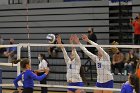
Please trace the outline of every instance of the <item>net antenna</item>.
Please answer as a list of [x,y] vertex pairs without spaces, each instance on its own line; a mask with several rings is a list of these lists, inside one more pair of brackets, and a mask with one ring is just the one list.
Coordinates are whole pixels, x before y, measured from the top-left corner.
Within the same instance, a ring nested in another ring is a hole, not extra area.
[[28,0],[26,0],[26,4],[25,2],[26,8],[26,29],[27,33],[28,43],[29,43],[30,36],[29,25],[29,18],[28,14],[29,14],[28,4]]
[[31,65],[31,54],[30,51],[31,53],[30,48],[30,41],[29,43],[30,39],[30,35],[29,22],[29,13],[28,0],[26,0],[25,7],[26,5],[26,29],[27,33],[28,45],[27,44],[28,52],[28,57]]

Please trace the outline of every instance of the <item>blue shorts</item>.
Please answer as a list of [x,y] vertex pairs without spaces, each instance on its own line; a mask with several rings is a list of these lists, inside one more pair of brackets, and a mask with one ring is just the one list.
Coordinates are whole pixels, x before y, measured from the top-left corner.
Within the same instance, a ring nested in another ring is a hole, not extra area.
[[96,86],[98,87],[105,88],[113,88],[113,85],[114,81],[112,80],[109,81],[105,83],[102,83],[96,82]]
[[[84,83],[82,82],[78,82],[74,83],[69,83],[68,86],[76,86],[83,87],[84,85]],[[75,92],[77,89],[72,88],[68,88],[69,91]]]

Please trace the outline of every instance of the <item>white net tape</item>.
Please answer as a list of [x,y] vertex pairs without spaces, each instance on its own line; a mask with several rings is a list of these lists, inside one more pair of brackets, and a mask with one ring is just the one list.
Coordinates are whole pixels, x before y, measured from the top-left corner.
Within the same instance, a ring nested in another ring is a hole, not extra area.
[[[125,48],[140,48],[140,45],[98,45],[101,47],[108,47],[106,48],[112,47]],[[22,46],[29,46],[27,45],[34,46],[58,46],[58,47],[62,44],[19,44]],[[80,47],[80,45],[76,44],[63,44],[64,47]],[[90,47],[94,47],[96,46],[90,45],[83,45],[81,46]]]
[[[50,85],[38,84],[33,85],[36,87],[44,87],[57,88],[64,88],[62,89],[67,88],[65,89],[70,88],[83,89],[84,89],[87,90],[85,89],[92,90],[104,90],[117,91],[121,91],[121,89],[111,88],[104,88],[90,87],[84,87],[70,86],[56,85]],[[0,84],[0,86],[4,87],[8,87],[6,86],[10,87],[14,87],[14,84]],[[20,86],[22,86],[21,84]]]
[[8,63],[0,62],[0,66],[17,66],[17,64]]
[[[57,46],[58,47],[62,44],[41,44],[37,43],[39,44],[29,43],[20,43],[22,44],[8,45],[0,45],[0,48],[5,47],[17,47],[18,46],[25,47],[32,46],[30,47],[41,46],[47,46],[45,47],[50,46]],[[107,48],[113,47],[124,48],[140,48],[140,45],[97,45],[104,48],[106,47]],[[80,47],[80,45],[76,44],[63,44],[64,47]],[[90,45],[83,45],[81,46],[90,47],[94,47],[96,46]]]

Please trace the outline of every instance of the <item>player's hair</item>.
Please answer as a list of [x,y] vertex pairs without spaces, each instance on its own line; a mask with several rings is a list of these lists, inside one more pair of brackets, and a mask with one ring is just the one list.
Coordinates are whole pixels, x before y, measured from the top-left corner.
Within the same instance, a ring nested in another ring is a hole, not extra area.
[[25,66],[30,63],[29,59],[26,58],[20,61],[20,65],[23,69],[27,67]]
[[129,76],[129,81],[131,85],[132,85],[135,90],[136,93],[139,93],[139,79],[136,74],[133,74]]
[[20,64],[21,68],[25,69],[27,64],[31,63],[30,62],[28,58],[24,58],[24,59],[13,60],[12,63],[12,64],[16,64],[20,62]]
[[42,58],[43,59],[47,62],[48,66],[49,68],[50,66],[50,65],[47,59],[46,58],[45,54],[41,53],[39,54]]
[[92,26],[90,31],[89,29],[88,32],[88,33],[93,32],[94,32],[94,28]]

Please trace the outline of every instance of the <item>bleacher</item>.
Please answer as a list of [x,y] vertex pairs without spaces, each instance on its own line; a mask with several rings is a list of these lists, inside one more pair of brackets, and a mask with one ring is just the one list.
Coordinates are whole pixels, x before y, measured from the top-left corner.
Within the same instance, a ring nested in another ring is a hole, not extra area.
[[[129,22],[129,20],[132,16],[132,4],[131,2],[133,1],[129,0],[124,0],[116,1],[118,0],[112,0],[112,2],[114,3],[110,4],[109,12],[110,11],[109,15],[110,17],[110,23],[109,21],[110,25],[110,43],[114,41],[116,41],[120,43],[121,44],[133,44],[133,35],[132,28]],[[116,2],[119,4],[113,5]],[[129,2],[126,2],[127,1]]]
[[[106,45],[110,43],[110,39],[109,22],[110,21],[109,14],[109,9],[108,0],[100,0],[96,1],[92,1],[74,2],[69,2],[51,3],[29,4],[28,6],[29,10],[28,14],[29,20],[28,19],[29,27],[30,38],[27,37],[28,33],[26,27],[27,22],[26,19],[27,14],[26,13],[26,7],[24,4],[12,5],[1,5],[0,8],[0,33],[3,37],[5,41],[5,44],[8,44],[8,41],[11,37],[15,39],[16,43],[47,43],[46,39],[46,35],[49,33],[57,33],[62,35],[63,42],[66,44],[69,43],[69,36],[72,34],[76,34],[79,36],[82,34],[87,34],[87,31],[88,27],[94,27],[98,40],[97,39],[98,44],[106,44]],[[51,72],[48,78],[48,84],[59,84],[66,85],[66,72],[66,68],[62,53],[60,50],[58,58],[48,58],[47,48],[45,47],[33,47],[35,48],[31,48],[32,66],[33,69],[37,69],[38,60],[37,59],[37,55],[41,52],[45,53],[51,66]],[[11,83],[16,76],[16,68],[14,67],[10,67],[10,69],[6,67],[2,67],[3,69],[3,83]],[[93,86],[96,81],[96,74],[95,65],[92,61],[91,67],[92,69],[85,72],[86,78],[87,76],[87,81],[88,81],[86,85]],[[115,75],[115,87],[120,87],[122,83],[127,77],[123,76],[119,76],[117,79]],[[81,57],[82,61],[82,65],[85,65],[88,59],[87,58],[82,58],[82,55],[79,48],[78,47],[78,52]],[[21,56],[23,57],[27,57],[27,49],[23,48],[22,51]],[[1,56],[0,61],[1,62],[7,62],[7,58]],[[87,69],[90,65],[90,63],[86,65]],[[138,6],[134,6],[137,10],[138,11]],[[69,53],[71,51],[67,48]],[[91,75],[92,72],[92,77]]]

